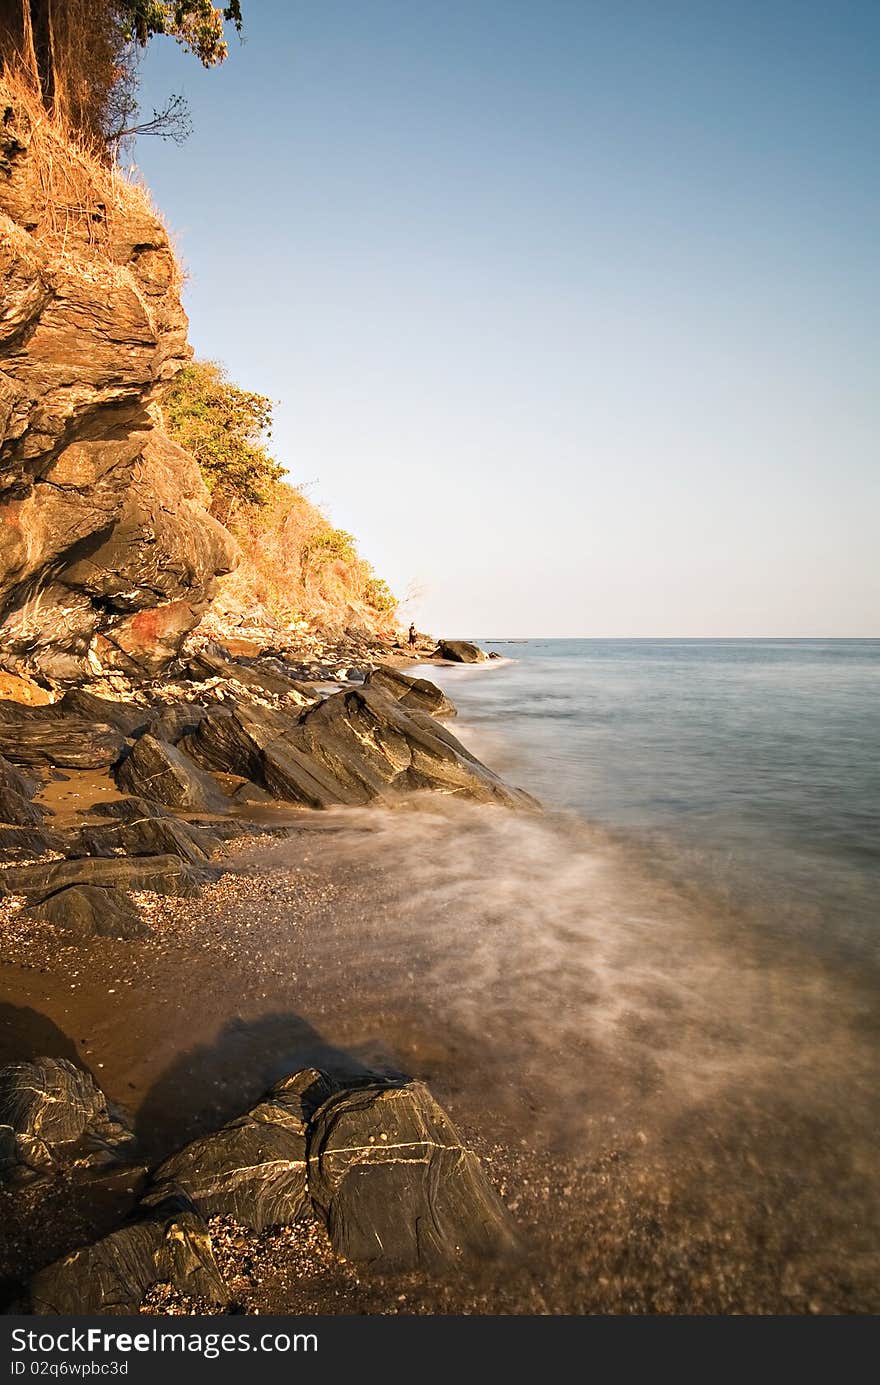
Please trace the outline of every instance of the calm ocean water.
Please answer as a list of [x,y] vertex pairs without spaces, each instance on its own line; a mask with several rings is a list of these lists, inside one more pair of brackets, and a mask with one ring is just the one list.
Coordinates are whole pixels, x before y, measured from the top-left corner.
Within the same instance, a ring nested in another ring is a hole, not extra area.
[[461,735],[496,768],[553,806],[571,809],[653,852],[659,867],[735,901],[765,925],[795,935],[824,950],[878,959],[880,932],[880,640],[546,640],[483,642],[506,662],[432,673],[459,706]]

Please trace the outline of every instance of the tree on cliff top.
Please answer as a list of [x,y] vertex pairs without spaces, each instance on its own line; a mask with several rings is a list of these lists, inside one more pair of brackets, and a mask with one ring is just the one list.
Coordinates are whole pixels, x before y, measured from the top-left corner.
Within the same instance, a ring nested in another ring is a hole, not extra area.
[[212,361],[194,361],[182,369],[170,382],[163,399],[164,416],[171,436],[197,459],[211,495],[211,512],[223,523],[228,523],[241,505],[261,505],[266,501],[268,489],[283,473],[283,468],[268,452],[265,441],[271,434],[272,402],[268,397],[243,389],[231,382],[222,366]]
[[230,22],[239,34],[242,27],[241,0],[219,7],[206,0],[0,0],[0,67],[12,67],[29,77],[47,110],[73,132],[97,144],[145,129],[164,134],[179,119],[181,98],[176,98],[142,127],[132,126],[137,54],[155,34],[172,36],[208,68],[223,62],[228,54],[223,25]]

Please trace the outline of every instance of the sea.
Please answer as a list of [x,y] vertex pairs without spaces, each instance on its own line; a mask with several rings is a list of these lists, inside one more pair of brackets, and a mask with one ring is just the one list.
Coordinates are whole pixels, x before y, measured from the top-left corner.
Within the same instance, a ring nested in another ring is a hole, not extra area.
[[480,641],[498,660],[430,673],[459,706],[459,735],[502,774],[538,796],[545,805],[578,813],[654,858],[655,866],[746,910],[756,923],[802,947],[876,966],[880,958],[880,640],[808,639],[504,639]]

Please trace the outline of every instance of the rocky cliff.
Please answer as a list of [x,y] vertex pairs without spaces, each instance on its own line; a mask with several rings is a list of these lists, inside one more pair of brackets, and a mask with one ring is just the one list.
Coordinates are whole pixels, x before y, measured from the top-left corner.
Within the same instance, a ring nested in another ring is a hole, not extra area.
[[187,323],[180,301],[180,274],[169,239],[142,191],[65,140],[27,96],[0,81],[0,657],[0,668],[52,680],[77,678],[111,670],[151,674],[166,664],[209,605],[218,575],[231,571],[237,560],[236,542],[207,512],[207,497],[196,462],[163,433],[154,400],[158,389],[188,358]]

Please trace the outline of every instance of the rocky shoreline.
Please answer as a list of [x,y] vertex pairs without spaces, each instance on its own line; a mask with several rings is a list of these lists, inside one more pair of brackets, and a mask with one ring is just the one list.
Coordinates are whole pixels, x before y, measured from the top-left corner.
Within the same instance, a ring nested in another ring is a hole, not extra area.
[[[401,670],[408,652],[377,663],[375,646],[345,646],[235,658],[224,647],[204,641],[162,679],[141,685],[120,676],[66,689],[55,703],[0,703],[0,816],[5,863],[0,871],[0,912],[13,956],[35,966],[34,928],[66,950],[98,945],[130,947],[151,936],[151,916],[161,898],[193,898],[222,878],[229,841],[293,832],[278,813],[410,801],[427,790],[509,809],[533,810],[535,802],[492,775],[444,726],[456,710],[436,685]],[[306,1221],[325,1230],[325,1254],[383,1271],[435,1270],[515,1252],[516,1233],[508,1213],[449,1119],[421,1084],[380,1074],[344,1080],[310,1068],[277,1083],[254,1108],[149,1171],[131,1129],[112,1109],[80,1059],[41,1050],[0,1068],[0,1188],[12,1234],[3,1273],[8,1301],[36,1312],[136,1311],[159,1287],[200,1304],[229,1305],[231,1296],[213,1256],[207,1218],[227,1218],[251,1233]],[[59,1217],[56,1238],[43,1214],[35,1236],[36,1207],[61,1200],[76,1210]],[[462,659],[461,646],[441,642],[433,655],[445,662]]]

